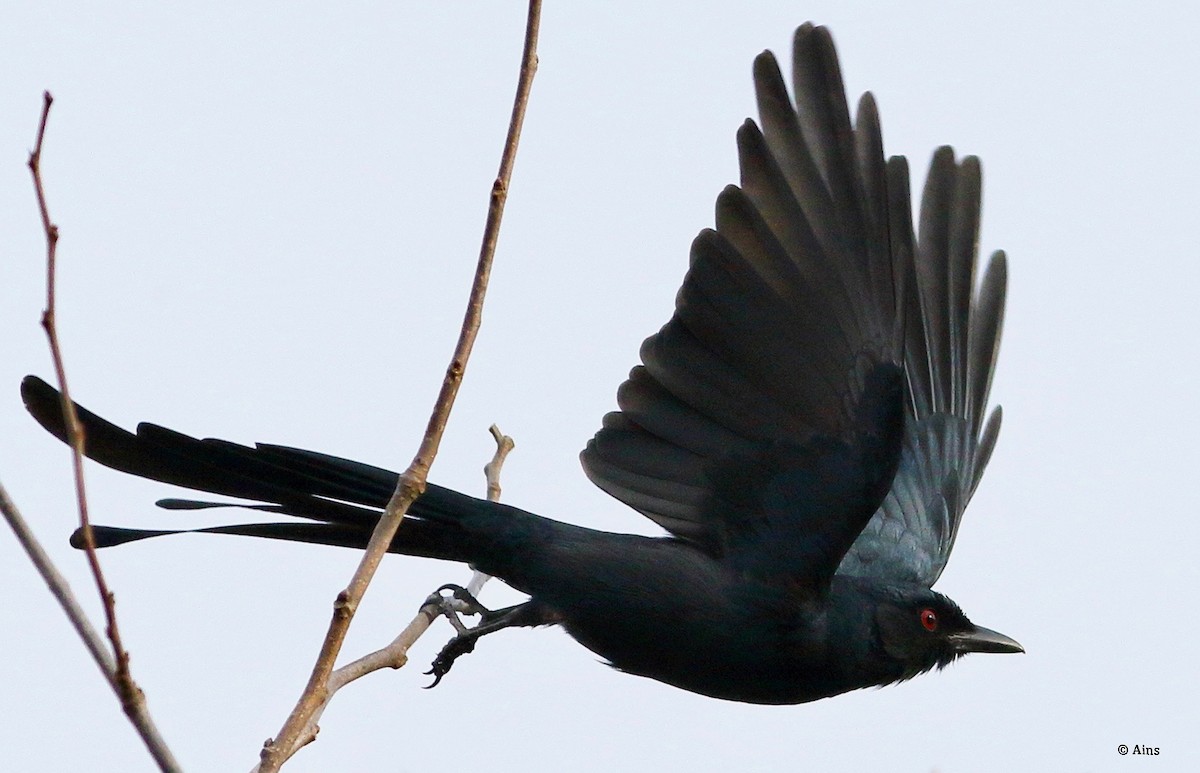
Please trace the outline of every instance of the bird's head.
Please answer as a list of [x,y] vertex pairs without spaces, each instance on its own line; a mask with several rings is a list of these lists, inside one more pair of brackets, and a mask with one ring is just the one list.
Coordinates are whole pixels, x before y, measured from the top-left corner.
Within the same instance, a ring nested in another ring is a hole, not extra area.
[[942,668],[961,656],[973,652],[1006,653],[1024,652],[1022,646],[1011,638],[995,631],[973,624],[952,599],[932,590],[916,587],[875,587],[874,623],[882,653],[893,665],[897,674],[895,681],[902,681],[934,668]]

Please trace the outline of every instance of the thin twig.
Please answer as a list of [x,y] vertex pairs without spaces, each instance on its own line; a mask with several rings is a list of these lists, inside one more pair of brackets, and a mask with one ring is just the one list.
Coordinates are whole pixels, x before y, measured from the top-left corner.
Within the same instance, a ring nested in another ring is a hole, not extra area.
[[103,640],[93,626],[75,597],[67,581],[58,571],[5,489],[0,483],[0,510],[35,567],[60,605],[110,685],[116,690],[115,663]]
[[[384,647],[336,669],[331,673],[327,688],[327,698],[315,711],[308,724],[285,758],[289,758],[317,737],[320,718],[336,693],[345,686],[373,672],[388,668],[399,669],[408,663],[407,653],[411,647],[429,628],[439,615],[437,605],[425,604],[418,612],[413,619],[394,640]],[[487,479],[488,501],[499,501],[500,493],[499,477],[506,457],[515,446],[512,438],[502,434],[496,425],[492,425],[489,430],[497,444],[493,459],[483,468]],[[475,569],[467,588],[472,596],[476,595],[490,576]]]
[[124,712],[135,726],[160,768],[165,771],[181,769],[154,726],[147,709],[144,695],[132,678],[129,668],[129,656],[122,643],[115,610],[115,598],[108,586],[97,557],[94,536],[90,523],[83,473],[84,434],[69,394],[65,367],[56,327],[56,281],[58,230],[50,216],[41,175],[41,156],[49,113],[53,100],[52,94],[46,91],[35,146],[28,159],[47,245],[47,298],[41,324],[47,335],[60,392],[68,443],[71,447],[77,503],[87,560],[103,605],[106,621],[105,631],[112,648],[112,657],[106,652],[100,657],[93,642],[89,640],[88,632],[94,634],[86,620],[76,620],[77,605],[53,589],[59,584],[65,585],[60,577],[53,581],[42,567],[42,561],[48,561],[43,551],[39,559],[30,548],[37,543],[22,542],[65,610],[110,682],[119,699]]
[[87,559],[103,604],[106,620],[106,631],[115,655],[115,672],[118,691],[123,707],[136,700],[137,689],[130,678],[128,664],[128,653],[123,649],[115,612],[115,597],[109,588],[99,563],[93,533],[91,528],[83,474],[84,431],[78,420],[74,405],[69,396],[65,367],[56,326],[57,246],[59,235],[58,226],[51,221],[41,175],[40,163],[46,126],[53,99],[48,90],[44,95],[44,103],[35,146],[28,162],[33,178],[37,200],[47,243],[46,270],[46,306],[41,319],[41,324],[47,336],[60,391],[60,399],[66,427],[67,441],[71,448],[75,490]]
[[397,487],[347,588],[338,595],[328,631],[305,689],[276,738],[265,745],[260,757],[262,773],[276,773],[304,731],[318,707],[326,701],[329,678],[352,619],[371,579],[392,541],[409,506],[424,490],[429,469],[436,454],[480,325],[482,308],[533,76],[536,69],[536,47],[540,16],[541,0],[530,0],[521,69],[508,132],[498,175],[492,187],[486,225],[476,272],[461,332],[422,442],[411,464],[399,478]]

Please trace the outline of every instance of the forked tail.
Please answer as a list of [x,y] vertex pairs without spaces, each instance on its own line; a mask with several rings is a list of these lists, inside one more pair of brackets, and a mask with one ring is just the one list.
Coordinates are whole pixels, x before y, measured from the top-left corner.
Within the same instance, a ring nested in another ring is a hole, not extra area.
[[[97,547],[108,547],[156,536],[185,532],[234,534],[360,548],[365,546],[396,485],[399,474],[392,471],[317,452],[266,444],[244,446],[218,439],[197,439],[154,424],[141,423],[132,434],[76,404],[76,409],[85,434],[85,455],[98,463],[129,474],[200,491],[248,500],[244,502],[217,502],[176,499],[159,500],[158,505],[172,511],[236,507],[307,519],[312,522],[282,522],[241,524],[189,530],[154,530],[93,526]],[[390,550],[399,553],[471,563],[474,544],[503,510],[524,513],[431,484],[412,506]],[[29,412],[48,431],[66,443],[66,432],[59,392],[40,378],[29,376],[22,381],[22,397]],[[82,548],[82,534],[77,529],[70,544]]]

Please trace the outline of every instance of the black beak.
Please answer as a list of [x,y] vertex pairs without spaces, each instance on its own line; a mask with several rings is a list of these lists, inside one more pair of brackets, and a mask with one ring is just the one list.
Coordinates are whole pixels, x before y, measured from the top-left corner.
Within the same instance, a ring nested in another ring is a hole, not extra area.
[[958,653],[1025,653],[1024,648],[1015,640],[996,631],[974,625],[973,629],[964,632],[949,634],[947,638]]

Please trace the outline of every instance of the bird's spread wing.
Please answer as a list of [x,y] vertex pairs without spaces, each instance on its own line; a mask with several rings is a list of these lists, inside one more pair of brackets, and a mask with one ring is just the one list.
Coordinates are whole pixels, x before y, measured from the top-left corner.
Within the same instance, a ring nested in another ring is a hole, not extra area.
[[[978,160],[971,156],[957,163],[950,148],[942,148],[934,155],[922,200],[919,240],[907,269],[905,370],[908,384],[905,439],[900,465],[892,489],[841,565],[841,573],[900,579],[931,586],[941,574],[953,546],[961,516],[987,465],[999,432],[1001,415],[998,406],[984,422],[1002,326],[1007,272],[1004,253],[994,253],[976,292],[977,243],[979,228],[981,179]],[[891,173],[904,175],[903,166],[894,164]]]
[[903,267],[913,234],[907,189],[899,190],[885,166],[876,110],[870,94],[863,97],[852,128],[834,48],[827,30],[806,25],[797,31],[793,58],[795,107],[771,53],[757,57],[754,72],[762,129],[749,120],[738,133],[741,187],[729,187],[717,198],[716,229],[702,232],[693,245],[690,265],[670,321],[641,347],[642,362],[617,392],[620,411],[609,414],[580,459],[596,484],[684,539],[689,539],[739,569],[765,578],[822,587],[887,494],[899,459],[903,429]]

